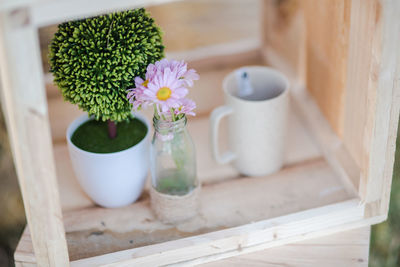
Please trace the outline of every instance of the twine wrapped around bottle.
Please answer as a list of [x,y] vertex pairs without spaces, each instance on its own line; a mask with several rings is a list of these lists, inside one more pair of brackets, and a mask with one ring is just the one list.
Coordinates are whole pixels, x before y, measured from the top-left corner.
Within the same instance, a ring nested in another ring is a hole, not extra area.
[[194,217],[198,214],[199,210],[199,194],[201,190],[201,186],[199,184],[197,187],[187,194],[182,196],[164,194],[157,191],[151,186],[150,190],[151,202],[151,206],[156,215],[158,219],[164,223],[171,224],[176,224],[190,219]]

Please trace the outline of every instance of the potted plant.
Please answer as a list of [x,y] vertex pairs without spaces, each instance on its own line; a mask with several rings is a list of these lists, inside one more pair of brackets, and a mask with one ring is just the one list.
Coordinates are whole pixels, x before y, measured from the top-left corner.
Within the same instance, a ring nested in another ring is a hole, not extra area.
[[98,204],[105,207],[117,207],[133,203],[141,194],[148,171],[149,124],[147,120],[138,114],[131,114],[132,105],[126,98],[126,90],[135,87],[134,77],[144,77],[148,65],[164,57],[164,47],[162,43],[161,31],[154,21],[144,9],[136,9],[60,24],[50,46],[50,64],[54,79],[65,100],[75,104],[88,114],[78,118],[69,125],[66,135],[71,161],[78,180],[86,193]]

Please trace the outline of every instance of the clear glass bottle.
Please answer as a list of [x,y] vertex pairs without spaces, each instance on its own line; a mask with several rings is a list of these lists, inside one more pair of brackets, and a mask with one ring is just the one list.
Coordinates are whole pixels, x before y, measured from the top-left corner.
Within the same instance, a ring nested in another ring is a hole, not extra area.
[[152,187],[158,192],[164,194],[178,196],[183,196],[193,191],[198,185],[196,170],[196,160],[194,143],[186,128],[187,121],[186,117],[174,122],[161,120],[154,117],[153,122],[155,130],[151,146],[151,159]]

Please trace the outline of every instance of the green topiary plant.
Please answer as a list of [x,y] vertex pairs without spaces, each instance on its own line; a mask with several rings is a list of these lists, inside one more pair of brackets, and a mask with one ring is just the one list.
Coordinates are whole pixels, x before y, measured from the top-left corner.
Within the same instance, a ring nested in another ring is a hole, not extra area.
[[163,58],[164,54],[164,47],[162,43],[161,31],[144,8],[134,10],[119,12],[81,20],[68,22],[60,24],[50,46],[50,65],[55,81],[62,93],[65,100],[77,105],[83,110],[94,116],[96,120],[108,121],[109,136],[113,139],[116,135],[116,127],[115,123],[128,119],[131,113],[131,106],[126,97],[126,90],[135,87],[134,80],[136,76],[144,77],[147,65]]

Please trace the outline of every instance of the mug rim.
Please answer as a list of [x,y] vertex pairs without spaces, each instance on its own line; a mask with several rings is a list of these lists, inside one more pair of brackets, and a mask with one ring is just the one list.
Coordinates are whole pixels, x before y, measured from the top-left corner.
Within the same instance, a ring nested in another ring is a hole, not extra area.
[[[245,103],[251,103],[255,104],[258,103],[262,103],[274,101],[283,97],[288,94],[289,89],[290,87],[290,83],[288,78],[281,72],[273,68],[267,66],[257,65],[245,65],[247,66],[242,66],[239,68],[237,68],[225,76],[223,80],[223,90],[225,94],[231,97],[236,100],[241,101]],[[235,71],[236,71],[241,68],[254,69],[262,69],[268,71],[268,72],[276,74],[281,77],[283,82],[284,82],[285,86],[282,92],[276,96],[269,98],[261,100],[249,100],[241,98],[229,92],[227,84],[228,80],[231,76],[235,75]]]

